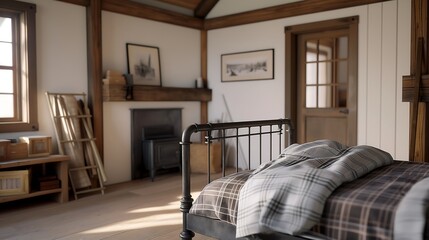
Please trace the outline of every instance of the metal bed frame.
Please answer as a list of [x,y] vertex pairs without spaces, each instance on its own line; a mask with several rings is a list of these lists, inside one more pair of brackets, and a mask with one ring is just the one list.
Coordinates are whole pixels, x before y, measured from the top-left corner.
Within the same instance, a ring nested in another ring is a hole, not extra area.
[[[277,149],[272,142],[278,137],[278,150],[280,155],[282,148],[282,138],[287,136],[287,144],[289,145],[295,142],[294,130],[290,119],[278,119],[273,120],[248,121],[240,122],[220,123],[194,124],[185,129],[182,135],[181,149],[182,163],[182,195],[180,209],[183,214],[183,228],[180,236],[182,240],[190,240],[195,236],[195,232],[219,239],[235,239],[236,230],[234,225],[221,221],[190,214],[189,211],[192,206],[193,200],[191,194],[190,148],[191,143],[191,136],[195,133],[199,133],[204,134],[207,145],[207,181],[209,184],[211,180],[210,167],[210,144],[214,141],[220,141],[221,147],[222,176],[225,176],[226,150],[226,139],[235,140],[235,149],[236,165],[235,172],[239,171],[238,161],[239,157],[239,145],[240,141],[247,141],[247,151],[248,168],[250,168],[251,158],[252,138],[260,138],[255,142],[259,142],[258,146],[260,163],[262,159],[262,148],[268,144],[262,144],[269,138],[269,148],[270,160],[274,159],[271,153]],[[255,239],[303,239],[293,236],[273,233],[269,235],[263,235],[255,236]]]

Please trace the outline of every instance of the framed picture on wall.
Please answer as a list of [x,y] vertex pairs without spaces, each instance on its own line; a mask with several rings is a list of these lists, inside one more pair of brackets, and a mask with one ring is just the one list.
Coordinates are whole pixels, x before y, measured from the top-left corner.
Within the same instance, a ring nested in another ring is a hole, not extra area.
[[274,79],[274,49],[267,49],[263,50],[225,54],[221,55],[221,81],[224,82],[238,81],[257,80]]
[[140,85],[161,86],[161,78],[160,61],[159,48],[157,47],[142,45],[127,43],[126,45],[127,55],[128,73],[133,75],[133,85]]

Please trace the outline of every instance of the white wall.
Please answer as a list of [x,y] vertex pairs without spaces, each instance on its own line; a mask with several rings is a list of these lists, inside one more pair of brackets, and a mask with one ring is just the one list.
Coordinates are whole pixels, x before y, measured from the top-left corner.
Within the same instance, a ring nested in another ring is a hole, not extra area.
[[200,31],[193,29],[158,22],[129,16],[105,11],[102,12],[102,30],[103,70],[114,70],[127,73],[126,43],[131,43],[158,47],[160,52],[162,86],[169,87],[194,87],[195,79],[200,76]]
[[[285,101],[284,63],[285,55],[284,27],[292,25],[343,17],[359,15],[359,60],[358,143],[374,145],[388,151],[397,159],[407,159],[408,152],[409,104],[401,102],[402,76],[409,74],[410,24],[411,0],[398,0],[327,12],[208,31],[208,73],[209,87],[213,89],[213,101],[209,103],[209,121],[216,121],[226,114],[225,98],[234,121],[284,117]],[[86,21],[86,11],[84,7],[51,0],[25,0],[37,4],[36,24],[37,30],[37,51],[38,105],[40,130],[36,132],[0,134],[0,138],[14,138],[25,135],[55,135],[44,93],[48,91],[53,92],[87,92]],[[126,56],[125,45],[128,42],[160,47],[162,79],[163,86],[194,87],[194,81],[200,74],[200,32],[195,30],[103,11],[102,17],[103,31],[103,70],[109,69],[126,72]],[[130,180],[130,130],[129,108],[184,107],[182,127],[199,121],[199,102],[105,102],[104,107],[104,160],[109,184]],[[220,54],[262,49],[275,48],[275,80],[220,83]]]
[[[213,100],[209,105],[209,120],[214,121],[221,118],[228,112],[223,99],[224,96],[234,121],[243,120],[280,118],[285,116],[285,43],[284,27],[299,24],[358,15],[359,19],[358,100],[358,144],[367,144],[381,148],[389,152],[397,159],[407,159],[408,153],[408,132],[409,124],[408,119],[409,103],[402,103],[401,95],[402,85],[402,76],[409,74],[411,0],[398,0],[308,15],[208,31],[208,73],[209,87],[213,89]],[[263,49],[275,48],[275,80],[268,80],[222,83],[220,73],[220,62],[221,54]]]
[[[126,43],[133,43],[158,47],[160,51],[162,86],[177,87],[194,87],[195,79],[200,76],[200,31],[196,30],[109,12],[103,12],[102,16],[103,58],[103,70],[114,70],[127,73]],[[127,181],[131,180],[131,137],[130,108],[168,108],[175,107],[182,108],[182,129],[189,125],[200,121],[200,102],[104,102],[104,165],[108,179],[108,184]]]
[[87,92],[86,35],[86,11],[84,7],[66,3],[50,0],[39,1],[35,0],[26,0],[26,2],[37,4],[36,21],[37,67],[37,79],[38,111],[39,131],[35,132],[30,132],[10,133],[0,134],[0,139],[12,139],[20,136],[43,135],[53,136],[56,144],[54,128],[49,113],[45,92],[63,92],[78,93]]
[[[86,11],[85,7],[51,0],[24,0],[37,5],[36,21],[38,97],[38,114],[40,130],[36,132],[25,132],[0,134],[0,139],[18,138],[19,136],[42,135],[52,136],[55,150],[57,149],[54,129],[49,113],[45,92],[76,93],[87,92],[87,78]],[[102,44],[103,54],[103,70],[111,69],[125,73],[127,69],[126,64],[126,49],[125,44],[128,42],[159,47],[160,51],[162,80],[163,86],[186,87],[194,87],[194,80],[200,76],[200,31],[108,12],[102,12],[103,38]],[[183,108],[183,127],[199,121],[200,111],[199,102],[131,102],[113,103],[107,102],[104,106],[104,135],[104,162],[108,180],[107,184],[131,180],[130,117],[129,108],[163,108],[174,107]]]

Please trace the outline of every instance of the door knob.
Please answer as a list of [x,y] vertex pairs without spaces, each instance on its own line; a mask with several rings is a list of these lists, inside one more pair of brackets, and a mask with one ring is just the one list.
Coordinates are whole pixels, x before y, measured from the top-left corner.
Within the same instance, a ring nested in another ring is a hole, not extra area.
[[347,109],[340,109],[340,111],[339,112],[344,114],[348,114],[349,112],[349,110]]

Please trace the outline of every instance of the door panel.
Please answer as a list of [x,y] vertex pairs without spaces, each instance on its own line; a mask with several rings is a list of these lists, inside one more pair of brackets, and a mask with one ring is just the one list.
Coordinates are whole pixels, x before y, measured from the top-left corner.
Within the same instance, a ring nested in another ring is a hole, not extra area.
[[356,145],[357,134],[356,113],[357,96],[356,79],[357,79],[356,66],[352,65],[357,63],[357,54],[355,47],[357,39],[350,39],[357,35],[351,34],[349,28],[342,29],[316,31],[309,33],[305,33],[297,35],[297,128],[298,142],[307,142],[319,139],[328,139],[335,140],[347,145]]
[[[306,135],[305,137],[306,141],[312,141],[320,139],[328,139],[333,140],[344,143],[347,142],[347,121],[343,118],[327,117],[307,116],[305,122],[305,126],[307,127],[306,131]],[[336,131],[332,131],[332,129],[336,129]]]

